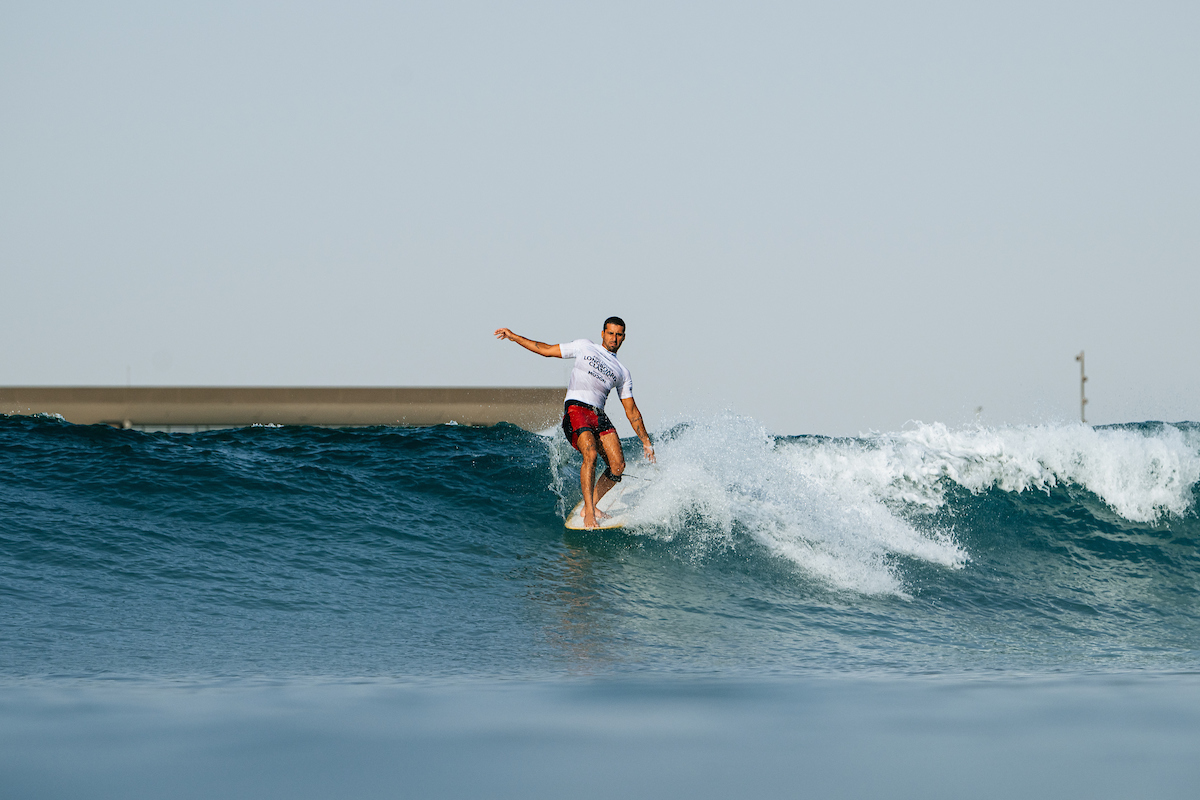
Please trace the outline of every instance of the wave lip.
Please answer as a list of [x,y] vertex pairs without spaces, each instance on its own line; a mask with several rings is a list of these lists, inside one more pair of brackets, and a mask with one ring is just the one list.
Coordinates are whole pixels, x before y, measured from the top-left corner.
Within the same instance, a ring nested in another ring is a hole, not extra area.
[[1200,436],[1193,426],[1151,424],[1094,429],[1083,425],[1050,425],[952,429],[937,423],[917,425],[914,429],[850,440],[823,440],[819,446],[801,447],[795,450],[796,468],[820,484],[859,484],[879,498],[915,507],[938,508],[944,504],[946,488],[954,484],[977,494],[993,488],[1015,493],[1033,489],[1046,492],[1061,484],[1076,484],[1098,497],[1118,515],[1132,522],[1153,523],[1168,515],[1183,516],[1193,507],[1193,488],[1200,479]]

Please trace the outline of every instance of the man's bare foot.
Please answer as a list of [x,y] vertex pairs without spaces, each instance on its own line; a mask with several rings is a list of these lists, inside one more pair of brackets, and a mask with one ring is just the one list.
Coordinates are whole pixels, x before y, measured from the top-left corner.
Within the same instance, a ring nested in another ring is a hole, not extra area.
[[598,522],[601,521],[611,519],[611,515],[596,509],[590,515],[585,508],[582,515],[585,528],[592,529],[599,527]]

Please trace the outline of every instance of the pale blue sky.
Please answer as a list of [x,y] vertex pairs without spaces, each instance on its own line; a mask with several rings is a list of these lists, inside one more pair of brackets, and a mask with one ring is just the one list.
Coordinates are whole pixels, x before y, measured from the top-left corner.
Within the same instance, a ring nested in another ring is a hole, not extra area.
[[1200,291],[1200,6],[1184,3],[295,3],[5,3],[0,13],[0,263],[7,347],[0,351],[0,384],[99,384],[133,384],[550,385],[565,382],[565,367],[491,338],[499,325],[550,342],[595,336],[605,315],[624,315],[630,334],[622,353],[651,424],[691,411],[732,408],[781,433],[849,433],[933,421],[1007,423],[1077,418],[1079,349],[1087,348],[1092,422],[1200,418],[1195,301]]

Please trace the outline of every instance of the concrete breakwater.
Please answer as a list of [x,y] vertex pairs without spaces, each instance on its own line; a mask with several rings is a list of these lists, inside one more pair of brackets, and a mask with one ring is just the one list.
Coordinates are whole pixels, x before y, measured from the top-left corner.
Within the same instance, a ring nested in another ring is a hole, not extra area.
[[491,425],[503,421],[534,431],[554,426],[560,418],[565,389],[552,387],[59,387],[0,387],[0,413],[26,415],[41,414],[60,415],[69,422],[80,424],[102,424],[145,430],[203,430],[265,424],[347,427],[378,425],[423,426],[449,423],[468,425]]

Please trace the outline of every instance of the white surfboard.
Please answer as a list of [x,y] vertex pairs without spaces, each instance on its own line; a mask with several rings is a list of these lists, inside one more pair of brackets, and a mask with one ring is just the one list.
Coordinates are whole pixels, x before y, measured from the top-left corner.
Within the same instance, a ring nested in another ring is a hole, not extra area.
[[629,523],[629,515],[636,505],[640,496],[649,483],[646,479],[625,473],[622,481],[614,486],[602,497],[597,506],[598,510],[609,515],[608,519],[598,519],[596,528],[585,528],[583,517],[583,501],[578,503],[566,520],[565,527],[571,530],[607,530],[623,528]]

